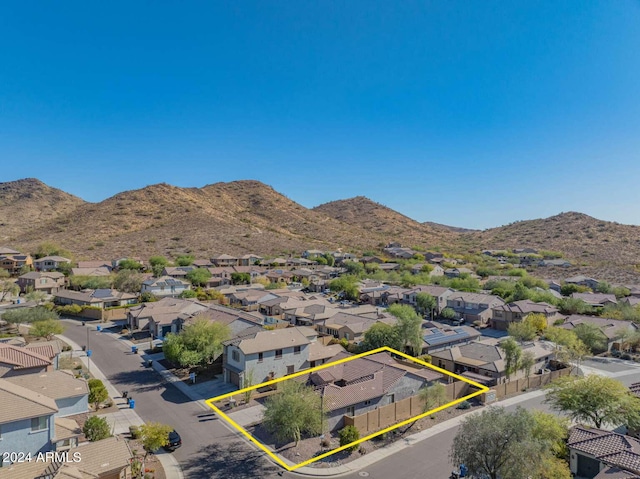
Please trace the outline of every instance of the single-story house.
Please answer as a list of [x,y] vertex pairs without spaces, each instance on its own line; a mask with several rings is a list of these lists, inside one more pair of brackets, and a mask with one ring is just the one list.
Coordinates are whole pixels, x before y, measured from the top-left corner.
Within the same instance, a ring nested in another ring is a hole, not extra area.
[[208,306],[202,303],[196,301],[177,298],[171,298],[167,297],[155,302],[149,302],[134,306],[128,310],[127,319],[129,329],[133,331],[140,330],[151,330],[151,334],[156,337],[162,337],[170,332],[177,333],[179,327],[177,323],[177,319],[185,319],[198,313],[207,310]]
[[118,291],[114,289],[100,289],[92,290],[89,289],[81,291],[65,290],[60,290],[54,293],[54,303],[61,305],[70,305],[91,306],[103,309],[113,307],[132,305],[138,303],[138,298],[136,294]]
[[576,299],[580,299],[589,305],[593,307],[603,307],[609,305],[613,305],[617,304],[617,299],[614,294],[592,293],[579,293],[575,292],[577,293],[572,293],[571,297]]
[[607,344],[607,350],[611,349],[618,341],[622,332],[636,332],[640,330],[640,325],[631,321],[618,320],[600,317],[574,314],[566,318],[564,322],[560,327],[571,330],[580,324],[584,323],[588,324],[592,324],[598,327],[602,333],[603,337]]
[[566,278],[565,281],[566,284],[570,284],[587,287],[595,291],[596,291],[600,283],[598,280],[582,275],[578,275],[568,278]]
[[180,295],[183,291],[191,289],[191,284],[185,281],[165,276],[158,278],[153,278],[142,282],[141,293],[150,293],[159,297],[175,297]]
[[482,335],[476,328],[468,326],[459,326],[451,327],[442,323],[432,322],[427,322],[422,329],[422,336],[423,340],[422,351],[423,354],[430,354],[437,351],[441,351],[453,347],[451,346],[466,344],[476,340]]
[[44,373],[53,370],[53,361],[50,359],[28,348],[16,346],[4,343],[0,343],[0,378],[5,378],[18,375],[36,373]]
[[96,268],[84,268],[78,267],[70,269],[73,276],[79,276],[102,277],[108,277],[111,273],[111,269],[103,266]]

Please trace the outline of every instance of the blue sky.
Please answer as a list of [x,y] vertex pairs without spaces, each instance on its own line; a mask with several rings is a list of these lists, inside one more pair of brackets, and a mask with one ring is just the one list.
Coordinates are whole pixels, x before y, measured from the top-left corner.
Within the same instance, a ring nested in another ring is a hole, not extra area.
[[89,2],[15,2],[2,4],[0,17],[0,182],[31,176],[90,201],[99,201],[119,192],[161,182],[182,186],[196,186],[239,179],[259,179],[307,207],[362,194],[416,219],[476,228],[483,228],[575,210],[608,220],[640,225],[640,1],[402,1],[297,1]]

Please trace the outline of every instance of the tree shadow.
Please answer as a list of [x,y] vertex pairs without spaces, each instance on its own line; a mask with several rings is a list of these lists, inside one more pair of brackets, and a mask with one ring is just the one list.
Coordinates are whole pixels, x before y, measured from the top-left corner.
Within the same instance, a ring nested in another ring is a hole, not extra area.
[[156,391],[165,389],[168,385],[161,375],[152,370],[145,368],[141,365],[140,370],[122,371],[114,374],[109,377],[109,380],[115,385],[120,386],[120,389],[126,388],[131,393],[138,393],[150,391]]
[[252,451],[247,444],[238,440],[234,440],[223,444],[211,444],[203,447],[181,464],[186,476],[190,479],[239,479],[276,477],[284,470],[268,461],[265,454],[260,451]]

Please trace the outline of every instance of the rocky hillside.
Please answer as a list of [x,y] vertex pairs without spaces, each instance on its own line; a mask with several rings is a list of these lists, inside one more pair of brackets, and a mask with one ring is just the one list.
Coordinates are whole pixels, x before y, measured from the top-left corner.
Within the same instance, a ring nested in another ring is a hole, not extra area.
[[107,258],[128,254],[146,257],[156,254],[173,255],[189,252],[199,257],[224,252],[234,254],[250,252],[269,254],[299,253],[308,248],[330,248],[361,249],[375,247],[387,240],[382,235],[347,224],[297,204],[266,185],[256,181],[239,181],[228,183],[218,183],[199,188],[180,188],[165,184],[152,185],[138,190],[123,192],[96,204],[83,204],[70,213],[40,224],[35,228],[16,236],[11,243],[29,250],[44,240],[49,240],[75,252],[81,258]]
[[435,246],[447,247],[452,245],[458,236],[456,232],[441,225],[420,223],[398,212],[362,196],[334,201],[317,206],[313,210],[348,224],[358,226],[368,231],[372,231],[392,240],[397,240],[408,246],[418,245],[429,248]]
[[34,178],[28,178],[16,181],[0,183],[0,245],[23,233],[35,224],[40,224],[47,221],[55,219],[62,215],[69,214],[85,203],[82,199],[55,188],[49,186]]

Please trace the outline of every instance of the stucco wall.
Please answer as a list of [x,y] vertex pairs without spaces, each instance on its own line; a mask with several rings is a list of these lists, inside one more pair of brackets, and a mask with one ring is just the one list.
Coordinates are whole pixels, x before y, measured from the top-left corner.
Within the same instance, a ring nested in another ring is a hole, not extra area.
[[86,412],[89,410],[88,403],[88,394],[78,397],[64,398],[56,400],[56,405],[58,406],[59,412],[55,415],[58,417],[64,417]]
[[35,454],[39,452],[46,452],[52,450],[51,440],[54,436],[53,415],[47,419],[48,428],[44,430],[35,432],[31,432],[31,419],[22,420],[10,423],[0,425],[2,439],[0,441],[0,454],[7,452],[18,452]]

